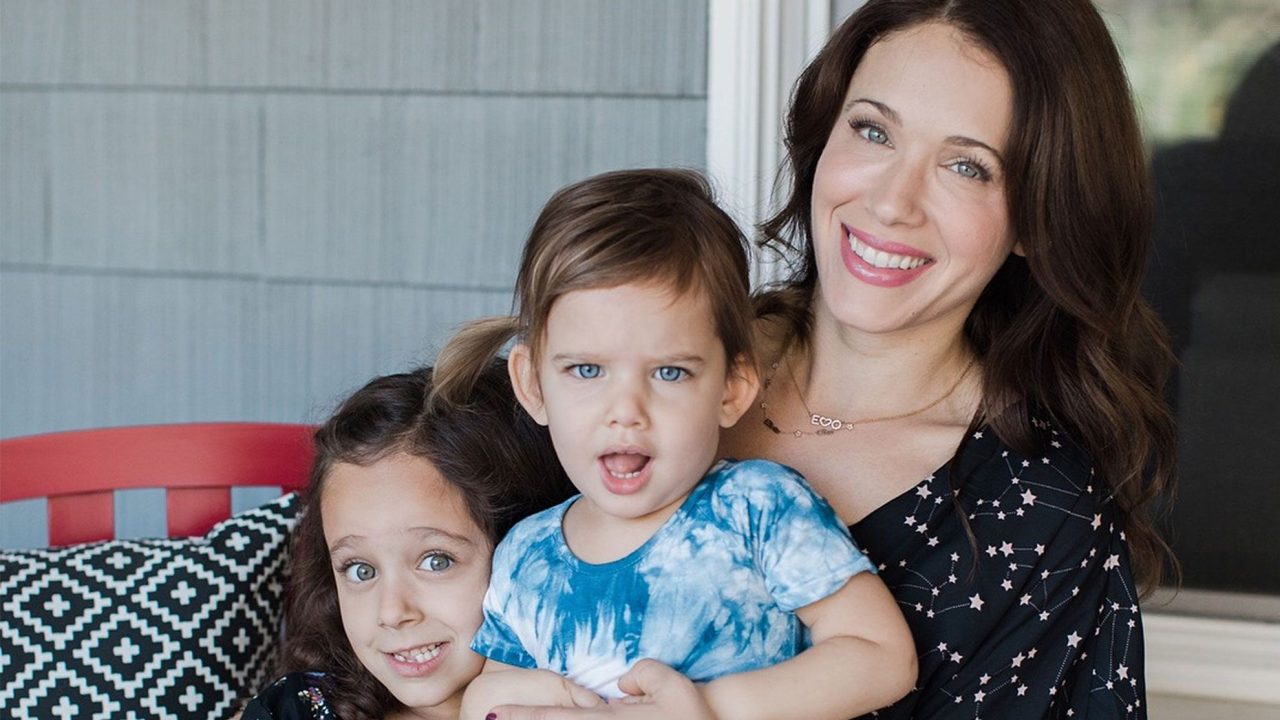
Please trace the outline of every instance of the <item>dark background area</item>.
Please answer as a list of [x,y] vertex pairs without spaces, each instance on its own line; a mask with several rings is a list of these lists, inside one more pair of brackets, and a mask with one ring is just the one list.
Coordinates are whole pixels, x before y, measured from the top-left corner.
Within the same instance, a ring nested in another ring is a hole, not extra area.
[[1178,497],[1167,520],[1166,532],[1183,568],[1185,588],[1280,594],[1280,42],[1265,50],[1230,95],[1220,134],[1214,139],[1172,144],[1155,151],[1152,162],[1157,204],[1155,250],[1147,280],[1147,293],[1170,328],[1182,366],[1169,391],[1178,413],[1181,474]]

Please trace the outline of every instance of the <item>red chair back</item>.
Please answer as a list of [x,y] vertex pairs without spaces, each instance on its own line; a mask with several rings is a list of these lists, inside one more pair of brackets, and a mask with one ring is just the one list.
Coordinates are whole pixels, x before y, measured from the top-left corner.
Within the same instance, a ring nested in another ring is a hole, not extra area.
[[0,502],[47,497],[49,544],[55,546],[112,539],[114,535],[114,489],[166,488],[167,530],[170,537],[200,535],[231,514],[230,487],[279,486],[285,492],[305,488],[314,452],[312,440],[313,427],[307,425],[263,423],[201,423],[107,428],[53,433],[0,440]]

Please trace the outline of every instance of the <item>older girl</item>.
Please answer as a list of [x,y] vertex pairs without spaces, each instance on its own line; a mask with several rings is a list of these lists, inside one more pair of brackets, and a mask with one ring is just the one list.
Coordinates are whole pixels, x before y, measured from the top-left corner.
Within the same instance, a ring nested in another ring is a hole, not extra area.
[[377,378],[348,398],[315,435],[317,454],[294,550],[281,678],[250,703],[243,718],[381,719],[386,718],[457,718],[463,691],[480,670],[484,660],[468,648],[481,619],[481,601],[488,582],[492,549],[516,520],[565,498],[571,489],[544,432],[518,408],[502,362],[484,368],[464,403],[427,405],[433,375],[430,368]]

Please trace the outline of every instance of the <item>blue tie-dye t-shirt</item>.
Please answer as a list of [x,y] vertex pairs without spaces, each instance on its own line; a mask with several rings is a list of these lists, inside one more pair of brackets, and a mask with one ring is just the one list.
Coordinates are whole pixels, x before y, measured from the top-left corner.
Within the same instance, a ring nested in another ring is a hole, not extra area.
[[640,658],[659,659],[695,681],[771,666],[796,654],[805,647],[803,627],[793,611],[831,595],[858,572],[875,571],[828,504],[813,492],[799,474],[784,466],[765,460],[725,461],[716,464],[665,524],[648,541],[624,558],[605,564],[584,563],[567,548],[561,529],[562,517],[575,498],[520,522],[495,551],[490,587],[484,599],[484,622],[471,644],[476,653],[513,666],[553,670],[606,697],[621,697],[616,681]]

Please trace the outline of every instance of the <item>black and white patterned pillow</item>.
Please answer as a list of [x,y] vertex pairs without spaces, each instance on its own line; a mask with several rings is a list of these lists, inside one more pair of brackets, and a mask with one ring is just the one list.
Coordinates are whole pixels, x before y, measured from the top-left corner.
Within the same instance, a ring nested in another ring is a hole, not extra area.
[[119,540],[59,548],[0,552],[0,703],[7,717],[46,720],[73,718],[223,718],[265,681],[278,639],[290,533],[299,512],[298,496],[290,494],[221,522],[202,538]]

